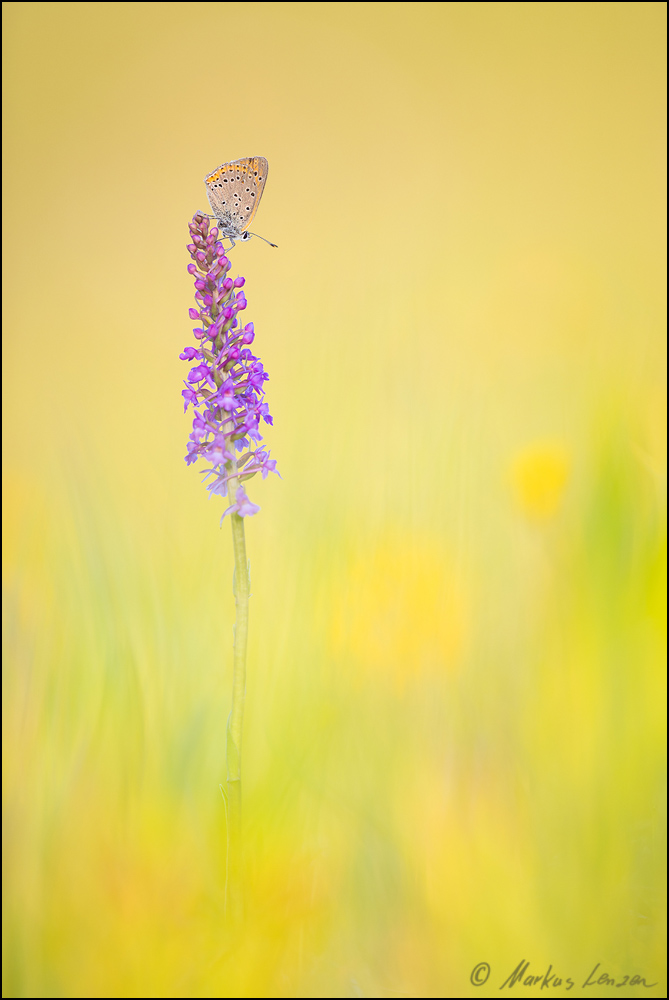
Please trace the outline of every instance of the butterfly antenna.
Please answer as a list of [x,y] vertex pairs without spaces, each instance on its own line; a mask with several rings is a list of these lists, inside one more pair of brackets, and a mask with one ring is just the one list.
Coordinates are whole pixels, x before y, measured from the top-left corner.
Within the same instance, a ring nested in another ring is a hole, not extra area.
[[263,241],[268,243],[271,247],[278,248],[278,245],[272,243],[267,239],[257,234],[249,233],[249,235],[254,236],[263,240]]

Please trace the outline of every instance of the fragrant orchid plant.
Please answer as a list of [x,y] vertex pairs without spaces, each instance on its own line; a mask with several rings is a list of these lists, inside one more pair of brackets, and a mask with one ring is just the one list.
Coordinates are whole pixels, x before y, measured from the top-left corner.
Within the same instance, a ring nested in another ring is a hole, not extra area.
[[243,520],[261,509],[248,498],[244,483],[259,472],[265,479],[270,472],[276,472],[276,463],[262,445],[261,422],[273,424],[264,396],[268,375],[250,347],[255,338],[254,323],[243,323],[241,317],[247,306],[243,277],[230,278],[231,264],[219,236],[219,228],[211,225],[209,217],[198,211],[189,225],[191,241],[188,246],[192,261],[187,268],[195,280],[195,307],[189,309],[189,317],[198,324],[193,331],[197,345],[185,347],[179,358],[192,363],[182,393],[185,411],[192,404],[194,413],[186,458],[187,465],[202,459],[208,464],[203,473],[210,495],[228,496],[228,505],[223,514],[231,516],[235,562],[234,589],[236,605],[232,707],[227,724],[226,758],[227,786],[221,789],[226,805],[228,839],[226,893],[226,907],[234,920],[241,916],[241,745],[245,687],[245,671],[250,589]]

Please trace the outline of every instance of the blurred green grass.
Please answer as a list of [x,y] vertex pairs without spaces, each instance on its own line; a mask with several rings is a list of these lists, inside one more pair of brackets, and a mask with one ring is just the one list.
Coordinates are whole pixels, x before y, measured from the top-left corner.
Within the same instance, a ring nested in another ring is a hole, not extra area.
[[[207,523],[193,529],[190,552],[163,544],[111,512],[88,484],[68,478],[46,500],[35,481],[24,485],[13,563],[7,582],[5,727],[7,995],[348,996],[353,980],[364,995],[454,995],[483,951],[495,970],[530,956],[533,963],[582,970],[603,954],[621,970],[659,971],[662,964],[662,788],[664,567],[661,493],[625,440],[627,420],[590,434],[581,482],[571,482],[557,512],[542,522],[500,488],[506,530],[514,536],[488,580],[486,545],[471,546],[458,568],[448,552],[457,534],[447,522],[431,536],[360,532],[332,523],[326,539],[306,532],[261,544],[261,518],[249,524],[254,596],[244,763],[249,932],[242,945],[229,942],[222,921],[224,818],[219,792],[230,681],[231,617],[229,538]],[[469,515],[488,520],[493,504],[478,496]]]

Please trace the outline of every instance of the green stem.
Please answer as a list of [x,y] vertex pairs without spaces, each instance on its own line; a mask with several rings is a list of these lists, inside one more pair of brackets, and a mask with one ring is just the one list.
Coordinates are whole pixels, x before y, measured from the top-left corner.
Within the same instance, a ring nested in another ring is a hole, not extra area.
[[[246,677],[246,659],[250,588],[243,518],[233,511],[231,515],[235,566],[233,588],[236,606],[236,619],[234,638],[232,708],[228,719],[226,748],[228,849],[226,899],[226,911],[232,921],[236,922],[241,918],[243,910],[242,876],[241,797],[241,750]],[[238,481],[236,477],[229,479],[229,497],[235,498]]]

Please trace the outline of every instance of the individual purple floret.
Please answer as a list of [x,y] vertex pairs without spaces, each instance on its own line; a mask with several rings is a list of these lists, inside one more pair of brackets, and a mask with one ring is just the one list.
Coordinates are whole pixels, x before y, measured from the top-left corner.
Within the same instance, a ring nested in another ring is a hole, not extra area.
[[239,315],[248,305],[242,288],[246,279],[227,277],[231,264],[218,237],[218,230],[204,214],[197,212],[189,226],[191,242],[188,246],[192,261],[187,270],[195,277],[195,297],[197,308],[189,309],[189,319],[200,324],[192,331],[199,345],[186,347],[179,357],[192,365],[182,391],[185,411],[191,403],[195,412],[185,460],[189,465],[201,457],[212,464],[203,471],[206,479],[214,477],[207,487],[211,494],[231,495],[228,486],[230,479],[235,483],[234,500],[222,516],[235,511],[242,517],[254,515],[260,508],[250,501],[241,483],[260,472],[265,479],[270,471],[277,472],[276,463],[261,446],[260,420],[271,425],[272,421],[267,404],[263,401],[265,381],[269,378],[258,358],[248,348],[255,338],[254,323],[242,324]]

